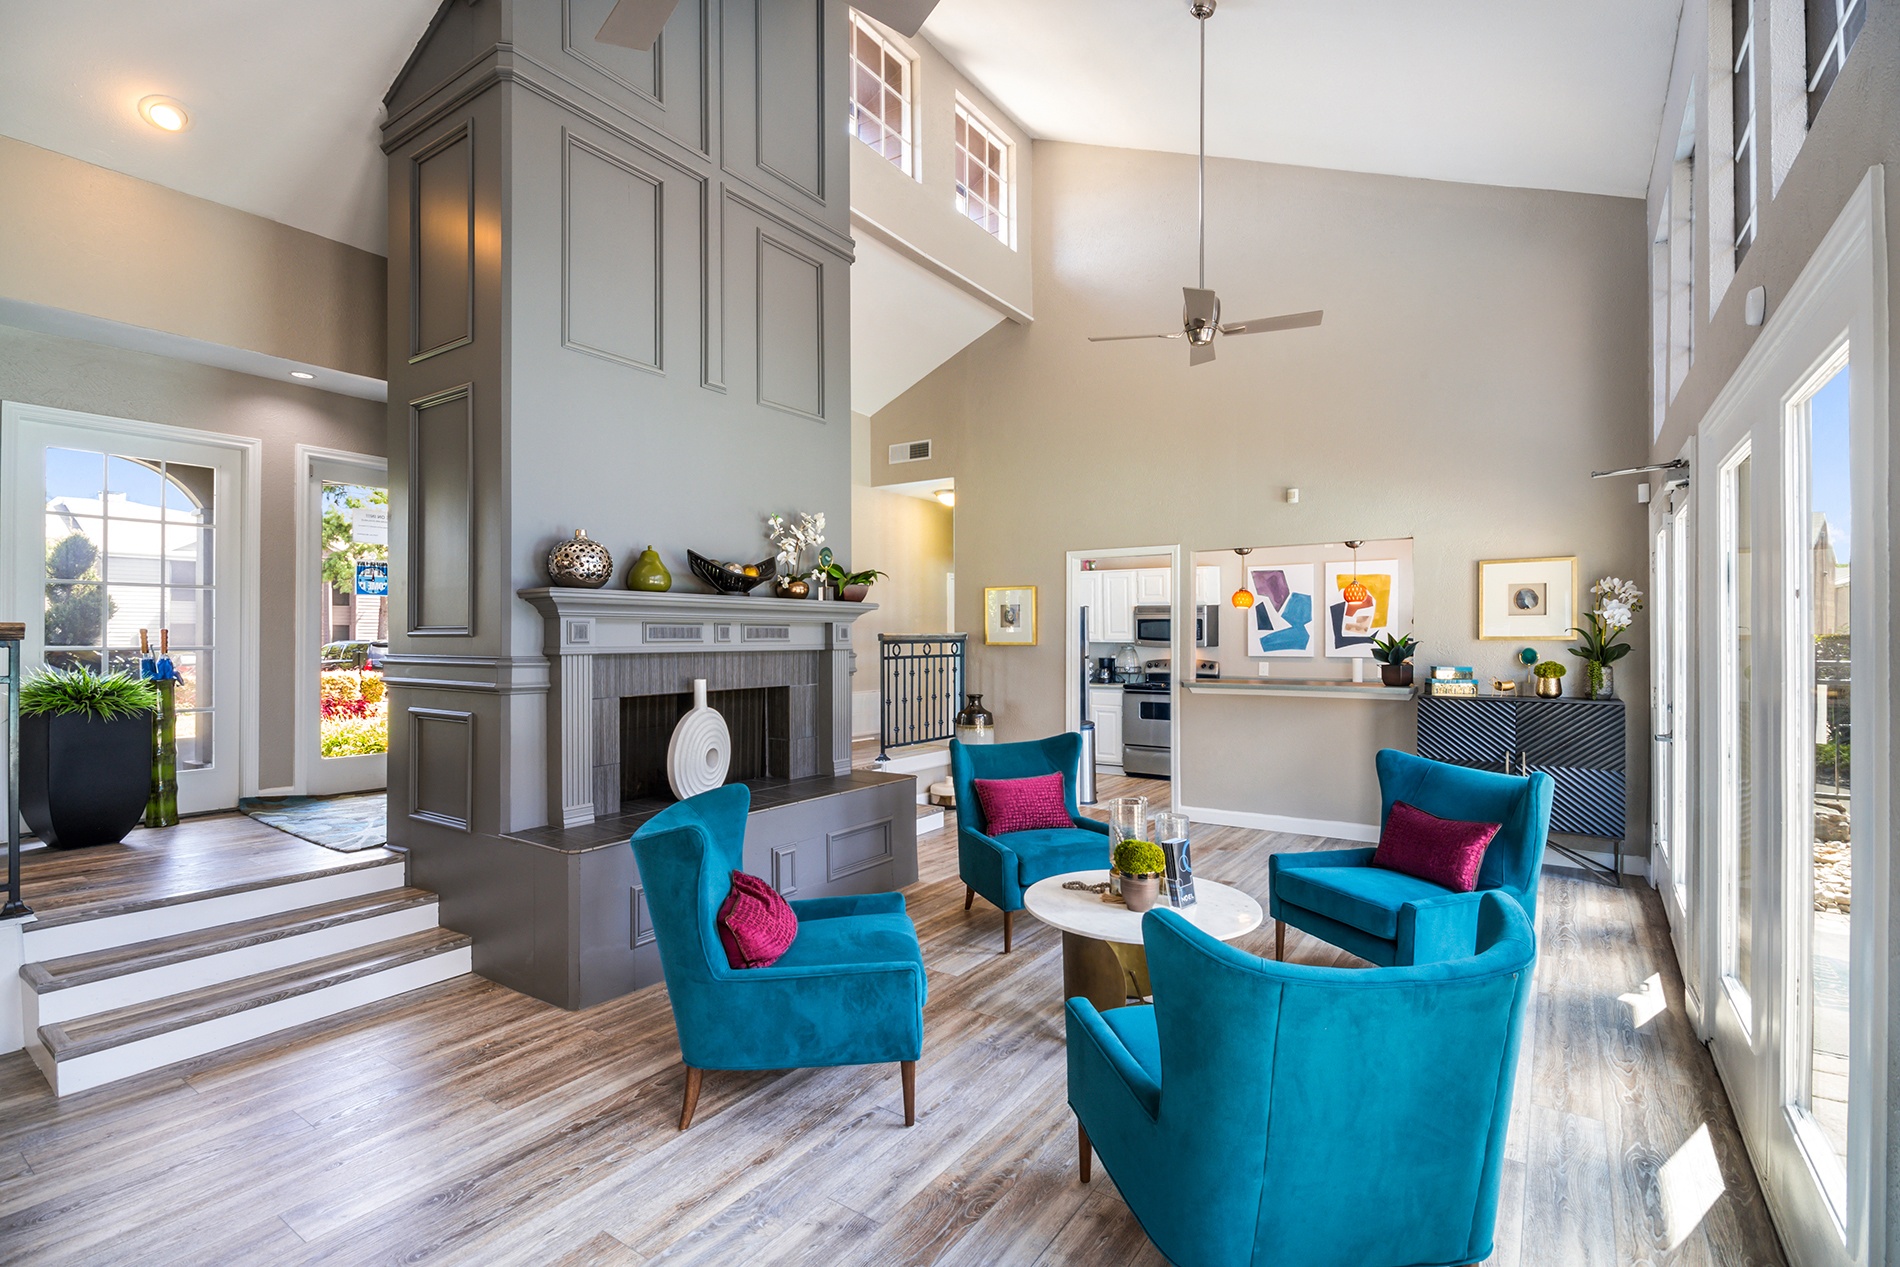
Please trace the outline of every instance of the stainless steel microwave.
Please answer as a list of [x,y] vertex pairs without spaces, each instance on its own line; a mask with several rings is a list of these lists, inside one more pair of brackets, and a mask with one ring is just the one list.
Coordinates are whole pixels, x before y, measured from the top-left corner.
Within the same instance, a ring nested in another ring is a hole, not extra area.
[[[1133,608],[1135,643],[1145,646],[1171,646],[1173,607],[1165,605],[1138,605]],[[1194,646],[1204,648],[1218,647],[1218,608],[1211,605],[1199,605],[1194,608],[1195,622]]]

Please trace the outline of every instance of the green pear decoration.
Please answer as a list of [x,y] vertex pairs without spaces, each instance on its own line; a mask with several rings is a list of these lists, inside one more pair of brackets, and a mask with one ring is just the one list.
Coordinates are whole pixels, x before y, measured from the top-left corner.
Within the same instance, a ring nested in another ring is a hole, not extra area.
[[670,590],[673,578],[656,551],[650,544],[635,560],[629,570],[627,585],[629,589],[664,592]]

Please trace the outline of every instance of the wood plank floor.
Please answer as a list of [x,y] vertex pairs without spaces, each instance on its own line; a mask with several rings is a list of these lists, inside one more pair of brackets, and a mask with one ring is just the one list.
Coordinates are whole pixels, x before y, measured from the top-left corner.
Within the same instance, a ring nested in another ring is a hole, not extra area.
[[22,898],[43,919],[173,898],[217,888],[264,883],[289,876],[352,868],[395,856],[382,848],[345,854],[295,837],[239,813],[185,819],[177,827],[132,830],[121,843],[78,849],[31,848],[22,853]]
[[[693,1129],[675,1130],[682,1076],[663,989],[569,1014],[472,977],[419,991],[342,1022],[55,1102],[24,1055],[0,1057],[0,1262],[616,1264],[1144,1264],[1161,1262],[1102,1171],[1087,1189],[1076,1181],[1072,1120],[1065,1105],[1059,935],[1021,915],[1015,954],[1000,956],[1000,915],[981,904],[964,914],[952,826],[925,839],[922,881],[908,893],[932,973],[916,1127],[904,1129],[895,1067],[708,1075]],[[1545,877],[1539,921],[1542,955],[1510,1142],[1495,1264],[1769,1264],[1783,1261],[1709,1058],[1688,1029],[1659,906],[1646,886],[1618,890],[1553,869]],[[1211,827],[1196,842],[1201,872],[1264,897],[1268,853],[1322,845],[1310,839]],[[1681,1227],[1661,1165],[1706,1127],[1723,1190],[1706,1214]],[[1342,962],[1339,952],[1291,933],[1288,955],[1309,962]],[[1103,780],[1103,797],[1135,787],[1158,800],[1165,782]],[[1648,980],[1664,1006],[1647,1018],[1621,996],[1640,996]],[[1266,928],[1241,943],[1262,954],[1272,938]]]

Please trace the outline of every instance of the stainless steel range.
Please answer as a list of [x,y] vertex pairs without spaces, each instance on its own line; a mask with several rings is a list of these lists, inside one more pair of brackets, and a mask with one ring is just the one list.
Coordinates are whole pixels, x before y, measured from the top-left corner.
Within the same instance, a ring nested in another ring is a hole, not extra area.
[[1125,774],[1171,777],[1172,725],[1169,665],[1164,661],[1152,661],[1145,665],[1144,681],[1123,686],[1122,765]]

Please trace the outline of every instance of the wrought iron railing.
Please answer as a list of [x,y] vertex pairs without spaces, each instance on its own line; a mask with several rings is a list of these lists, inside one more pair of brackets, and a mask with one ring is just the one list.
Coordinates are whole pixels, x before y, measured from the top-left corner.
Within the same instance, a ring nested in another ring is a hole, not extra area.
[[21,895],[19,798],[20,794],[20,726],[19,691],[22,680],[21,645],[24,638],[24,625],[19,623],[0,623],[0,647],[3,651],[7,700],[6,729],[7,756],[6,845],[6,896],[4,907],[0,907],[0,918],[9,919],[31,914]]
[[880,635],[880,761],[888,760],[892,749],[952,738],[963,693],[966,634],[940,634]]

